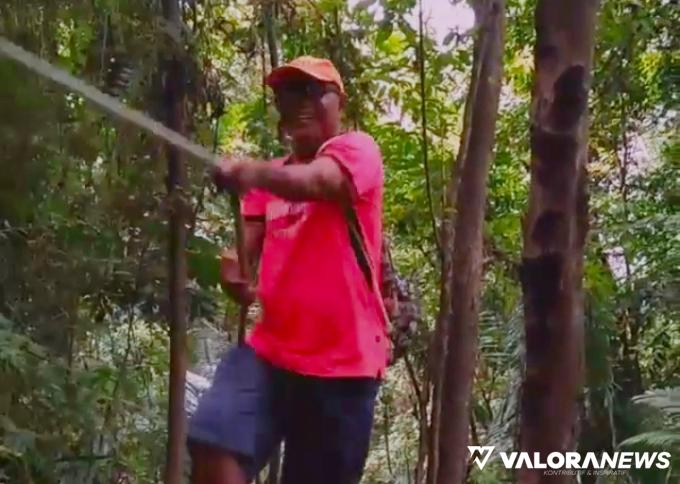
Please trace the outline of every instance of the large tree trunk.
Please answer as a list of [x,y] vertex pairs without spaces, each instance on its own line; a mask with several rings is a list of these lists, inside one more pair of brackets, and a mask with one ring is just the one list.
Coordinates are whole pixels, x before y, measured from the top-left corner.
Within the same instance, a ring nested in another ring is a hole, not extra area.
[[[181,484],[183,477],[183,461],[185,444],[186,424],[184,404],[185,388],[185,376],[187,365],[186,340],[186,291],[187,269],[185,249],[187,234],[183,188],[186,184],[186,170],[180,154],[175,148],[167,145],[168,169],[168,196],[170,201],[169,230],[169,303],[170,335],[170,365],[167,457],[165,475],[165,484]],[[185,87],[184,70],[181,59],[176,54],[163,60],[164,78],[164,102],[166,123],[168,127],[180,133],[184,132]],[[181,15],[178,0],[163,0],[163,14],[169,25],[174,26],[180,31]]]
[[439,438],[437,443],[439,454],[435,483],[446,484],[464,482],[467,472],[470,402],[477,356],[478,336],[478,314],[481,284],[483,231],[488,175],[495,137],[495,129],[502,78],[502,60],[505,26],[505,8],[503,0],[488,0],[478,2],[474,5],[481,25],[474,46],[473,72],[478,72],[478,78],[471,83],[468,101],[469,126],[461,142],[464,157],[460,166],[460,179],[457,191],[452,263],[449,273],[450,320],[444,322],[447,327],[446,361],[441,390],[441,408]]
[[[590,78],[594,28],[597,6],[596,0],[539,0],[535,16],[536,33],[535,70],[531,118],[531,180],[528,211],[524,224],[524,247],[521,274],[524,301],[526,344],[526,367],[522,392],[520,442],[521,450],[540,453],[544,460],[550,452],[571,450],[575,447],[579,410],[578,401],[583,379],[583,300],[582,293],[583,251],[587,226],[587,207],[585,165],[587,154],[587,101]],[[573,481],[571,476],[544,476],[542,470],[523,469],[518,472],[520,483]]]

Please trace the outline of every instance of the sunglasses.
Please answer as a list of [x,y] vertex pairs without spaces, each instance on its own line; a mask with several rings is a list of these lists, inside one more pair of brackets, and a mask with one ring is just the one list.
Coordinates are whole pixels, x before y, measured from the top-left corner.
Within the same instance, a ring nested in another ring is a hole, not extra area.
[[291,97],[300,98],[319,99],[329,92],[340,94],[339,88],[334,84],[308,80],[297,80],[295,81],[285,81],[278,84],[274,90],[275,98],[277,101],[283,97]]

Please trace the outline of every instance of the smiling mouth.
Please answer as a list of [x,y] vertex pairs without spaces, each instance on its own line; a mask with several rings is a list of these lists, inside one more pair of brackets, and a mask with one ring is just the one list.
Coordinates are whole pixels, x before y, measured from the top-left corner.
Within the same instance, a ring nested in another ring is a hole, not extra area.
[[310,116],[298,116],[288,119],[284,120],[284,124],[288,127],[293,129],[297,129],[307,127],[315,122],[314,118]]
[[287,109],[280,110],[282,121],[288,125],[293,126],[300,124],[307,124],[316,120],[316,111],[309,106],[292,106]]

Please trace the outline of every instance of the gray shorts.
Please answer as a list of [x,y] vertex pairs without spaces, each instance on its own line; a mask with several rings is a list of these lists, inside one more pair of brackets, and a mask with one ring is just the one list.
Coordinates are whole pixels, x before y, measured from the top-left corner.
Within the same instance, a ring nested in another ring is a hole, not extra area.
[[247,345],[230,349],[219,364],[212,386],[203,396],[189,426],[189,441],[219,448],[238,456],[250,480],[265,466],[276,446],[285,441],[285,448],[281,484],[352,484],[360,481],[369,447],[374,405],[380,382],[373,378],[325,378],[305,376],[277,368],[261,358]]

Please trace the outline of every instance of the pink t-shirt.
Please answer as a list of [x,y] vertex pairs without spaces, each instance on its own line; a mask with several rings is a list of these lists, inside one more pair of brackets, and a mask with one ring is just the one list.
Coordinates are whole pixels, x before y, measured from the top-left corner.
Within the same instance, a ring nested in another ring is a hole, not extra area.
[[[290,202],[263,190],[252,190],[243,198],[242,207],[244,217],[264,216],[266,229],[261,258],[257,292],[264,311],[247,340],[255,352],[274,365],[302,374],[329,377],[380,377],[385,369],[389,344],[380,307],[380,296],[371,290],[361,270],[350,242],[347,220],[339,204],[325,201]],[[357,194],[355,209],[361,225],[373,267],[378,271],[381,265],[383,172],[382,157],[378,146],[370,136],[361,132],[350,132],[331,139],[322,146],[317,154],[334,158],[350,177]],[[284,157],[271,162],[282,165],[287,161]]]

